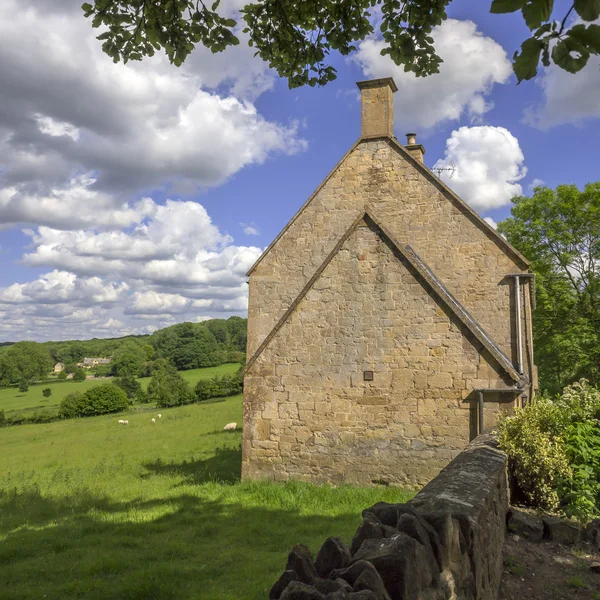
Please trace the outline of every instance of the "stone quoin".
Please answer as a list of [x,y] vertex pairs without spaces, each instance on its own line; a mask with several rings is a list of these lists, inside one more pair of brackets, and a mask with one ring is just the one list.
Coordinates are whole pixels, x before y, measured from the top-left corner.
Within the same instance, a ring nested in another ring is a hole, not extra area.
[[534,396],[537,383],[532,341],[531,316],[535,295],[528,261],[424,165],[425,149],[411,132],[404,146],[393,135],[393,82],[392,78],[358,82],[362,98],[362,135],[249,271],[249,304],[247,361],[245,369],[242,477],[339,483],[402,485],[417,488],[427,483],[478,435],[495,427],[499,414]]

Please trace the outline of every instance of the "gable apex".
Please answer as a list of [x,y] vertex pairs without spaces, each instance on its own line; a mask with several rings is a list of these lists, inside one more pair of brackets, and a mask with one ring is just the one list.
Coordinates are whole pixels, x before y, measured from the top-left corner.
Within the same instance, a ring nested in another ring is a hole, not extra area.
[[[521,268],[527,269],[531,266],[529,260],[524,256],[492,227],[473,209],[453,191],[422,162],[414,158],[411,154],[395,137],[385,136],[378,137],[385,142],[397,152],[442,193],[449,201],[463,209],[466,217],[477,227],[481,230],[507,255],[517,262]],[[248,278],[293,224],[303,213],[322,189],[359,145],[373,141],[373,138],[360,138],[354,143],[297,211],[245,274]]]

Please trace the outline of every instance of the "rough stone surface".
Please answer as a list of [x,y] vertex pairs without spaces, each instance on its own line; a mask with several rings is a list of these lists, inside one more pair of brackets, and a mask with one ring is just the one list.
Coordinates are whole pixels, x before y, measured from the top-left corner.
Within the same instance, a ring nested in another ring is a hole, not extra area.
[[298,580],[298,576],[295,571],[291,570],[285,570],[282,574],[276,583],[274,584],[269,593],[269,600],[279,600],[283,592],[290,583]]
[[568,545],[576,544],[580,539],[581,529],[578,523],[557,517],[545,516],[543,520],[544,537],[556,542]]
[[352,559],[352,556],[349,549],[340,538],[334,537],[330,537],[325,542],[320,549],[315,562],[315,568],[320,577],[325,577],[333,570],[343,568],[349,565]]
[[508,518],[507,526],[509,532],[519,535],[531,541],[538,542],[542,541],[544,533],[544,528],[542,519],[534,515],[515,508],[511,508]]
[[[441,185],[434,175],[418,167],[409,154],[392,139],[363,139],[349,153],[250,274],[247,358],[251,358],[290,308],[294,308],[245,374],[242,478],[363,484],[386,483],[417,489],[428,482],[466,446],[476,433],[475,388],[503,388],[514,385],[489,355],[374,226],[364,219],[338,248],[339,242],[367,207],[402,246],[409,245],[511,360],[517,356],[513,288],[509,274],[526,271],[526,266]],[[486,394],[483,429],[492,430],[501,411],[512,409],[510,403],[500,404],[500,394]],[[526,316],[531,314],[529,280],[523,280],[523,351],[526,375],[530,373]],[[373,371],[373,381],[364,380],[364,371]],[[308,284],[308,292],[295,304],[297,298]],[[317,272],[332,253],[332,258],[321,272]]]
[[297,544],[292,549],[288,557],[286,571],[294,571],[297,575],[298,581],[305,583],[313,583],[318,579],[318,575],[314,565],[310,549],[306,546],[301,544]]
[[585,538],[587,542],[591,544],[594,549],[600,550],[600,519],[595,519],[588,523],[585,530]]
[[[343,587],[329,594],[336,599],[353,598],[353,593],[359,592],[380,600],[496,600],[503,568],[502,553],[508,507],[508,491],[506,471],[506,455],[498,449],[496,440],[491,436],[480,436],[407,504],[391,504],[379,503],[363,511],[363,520],[353,540],[351,564],[344,568],[334,568],[328,574],[325,560],[318,574]],[[338,543],[331,537],[323,546],[325,554],[337,554]],[[311,571],[305,566],[306,551],[295,552],[303,559],[296,561],[303,571]],[[319,583],[315,581],[314,590],[320,594]]]
[[326,596],[308,584],[297,581],[292,581],[286,588],[279,600],[325,600]]

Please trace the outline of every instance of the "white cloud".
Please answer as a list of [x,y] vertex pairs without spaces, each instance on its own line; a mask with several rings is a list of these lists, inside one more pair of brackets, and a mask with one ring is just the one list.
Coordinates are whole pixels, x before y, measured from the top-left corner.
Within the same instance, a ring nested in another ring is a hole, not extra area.
[[[162,54],[140,62],[114,64],[102,51],[88,20],[83,18],[78,3],[28,3],[6,0],[0,3],[0,61],[3,65],[0,101],[0,222],[4,224],[24,223],[43,224],[60,229],[75,229],[99,224],[126,226],[145,217],[144,206],[132,202],[132,194],[168,187],[189,193],[222,183],[245,166],[263,163],[269,156],[303,151],[307,144],[298,137],[298,124],[269,122],[257,112],[252,100],[271,85],[272,78],[266,65],[243,43],[229,52],[208,57],[202,48],[192,54],[182,69],[173,68]],[[237,5],[230,2],[228,10],[235,10]]]
[[466,112],[474,122],[494,106],[486,99],[495,83],[506,83],[512,72],[511,64],[503,48],[492,39],[481,34],[473,22],[448,19],[432,31],[437,53],[444,60],[437,75],[419,79],[413,73],[405,73],[403,68],[396,66],[388,56],[381,56],[380,52],[384,46],[384,41],[372,39],[366,40],[359,45],[356,59],[367,77],[379,78],[393,76],[399,90],[394,96],[396,121],[408,130],[418,127],[430,128],[441,122],[457,120]]
[[543,180],[536,178],[534,178],[532,182],[529,184],[528,188],[530,192],[533,192],[537,186],[538,187],[543,186],[545,182]]
[[253,223],[240,223],[240,224],[243,228],[244,233],[247,235],[253,235],[257,236],[260,235],[260,231],[257,226]]
[[486,217],[485,216],[484,221],[494,229],[496,230],[497,228],[497,223],[493,218],[489,217]]
[[524,157],[516,137],[503,127],[483,126],[475,127],[462,127],[452,132],[451,136],[446,142],[445,158],[435,162],[434,168],[444,168],[454,163],[456,170],[452,178],[448,178],[442,173],[442,177],[455,192],[475,209],[482,210],[500,207],[509,204],[511,197],[522,193],[522,186],[518,183],[528,172],[524,164]]

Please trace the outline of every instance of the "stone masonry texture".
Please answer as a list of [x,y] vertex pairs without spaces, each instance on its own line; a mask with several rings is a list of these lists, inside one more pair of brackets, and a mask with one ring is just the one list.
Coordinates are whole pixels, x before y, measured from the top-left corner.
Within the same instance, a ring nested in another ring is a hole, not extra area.
[[[427,483],[467,445],[477,432],[475,389],[512,387],[516,385],[427,286],[368,218],[359,221],[365,211],[376,216],[399,244],[409,245],[514,364],[517,356],[513,279],[507,275],[527,272],[527,264],[503,244],[393,138],[360,138],[249,274],[248,359],[254,357],[245,374],[242,477],[361,484],[384,483],[417,488]],[[525,318],[531,314],[529,279],[523,279],[522,305],[524,373],[534,373]],[[485,394],[484,431],[494,428],[499,413],[512,407],[499,394]],[[294,308],[259,354],[254,355],[290,307]],[[373,371],[373,381],[365,381],[365,371]]]

